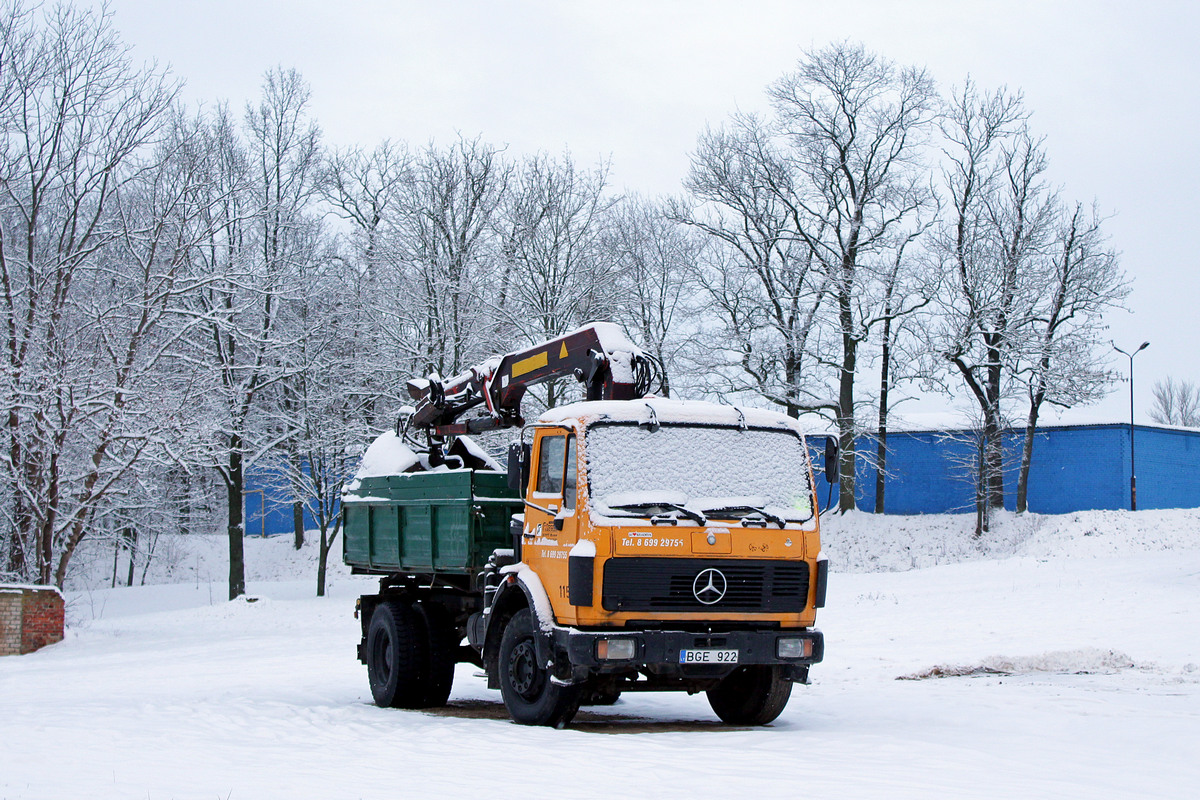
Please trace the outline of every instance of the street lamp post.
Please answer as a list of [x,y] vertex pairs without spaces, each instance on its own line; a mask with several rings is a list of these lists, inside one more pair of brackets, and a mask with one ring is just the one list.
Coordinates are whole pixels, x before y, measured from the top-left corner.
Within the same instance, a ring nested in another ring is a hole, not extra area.
[[1130,419],[1129,423],[1130,441],[1130,509],[1136,512],[1136,487],[1135,464],[1134,429],[1134,357],[1148,346],[1149,342],[1145,340],[1134,352],[1126,352],[1114,344],[1114,350],[1128,357],[1130,364]]

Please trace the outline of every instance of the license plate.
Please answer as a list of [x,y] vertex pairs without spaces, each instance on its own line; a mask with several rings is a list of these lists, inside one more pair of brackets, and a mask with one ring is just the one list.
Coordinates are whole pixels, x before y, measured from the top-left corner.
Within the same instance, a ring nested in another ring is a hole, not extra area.
[[680,651],[679,664],[729,664],[738,662],[739,651],[735,649],[685,649]]

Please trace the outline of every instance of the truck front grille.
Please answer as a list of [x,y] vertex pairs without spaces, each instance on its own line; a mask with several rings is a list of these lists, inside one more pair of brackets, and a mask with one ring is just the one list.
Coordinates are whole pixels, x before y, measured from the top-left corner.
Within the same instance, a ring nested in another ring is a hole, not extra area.
[[608,611],[715,611],[782,612],[797,613],[804,610],[808,592],[809,568],[806,562],[751,560],[712,560],[706,559],[618,557],[607,560],[604,570],[602,605]]

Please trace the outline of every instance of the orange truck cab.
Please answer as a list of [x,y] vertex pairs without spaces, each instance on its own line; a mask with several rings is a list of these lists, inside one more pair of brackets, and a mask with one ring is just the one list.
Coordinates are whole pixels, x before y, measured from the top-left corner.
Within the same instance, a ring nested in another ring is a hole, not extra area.
[[809,667],[823,658],[823,637],[814,627],[816,610],[824,605],[828,564],[822,556],[810,458],[797,421],[772,411],[650,398],[637,400],[583,402],[550,410],[526,431],[510,456],[510,485],[523,488],[523,513],[513,516],[513,553],[493,558],[482,576],[484,607],[470,618],[466,633],[480,653],[492,687],[500,689],[515,720],[537,724],[562,724],[582,702],[606,702],[628,691],[668,690],[705,691],[716,714],[732,724],[765,724],[782,712],[794,682],[807,682]]

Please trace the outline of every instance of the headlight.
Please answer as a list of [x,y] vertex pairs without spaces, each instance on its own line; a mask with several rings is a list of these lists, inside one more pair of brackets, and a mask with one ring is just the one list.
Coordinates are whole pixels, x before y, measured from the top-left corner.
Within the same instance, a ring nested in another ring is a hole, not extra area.
[[805,638],[782,638],[777,640],[777,657],[784,659],[793,659],[809,657],[812,655],[812,640]]
[[602,639],[596,642],[596,655],[599,660],[625,660],[632,659],[636,653],[636,640],[625,638],[621,639]]

